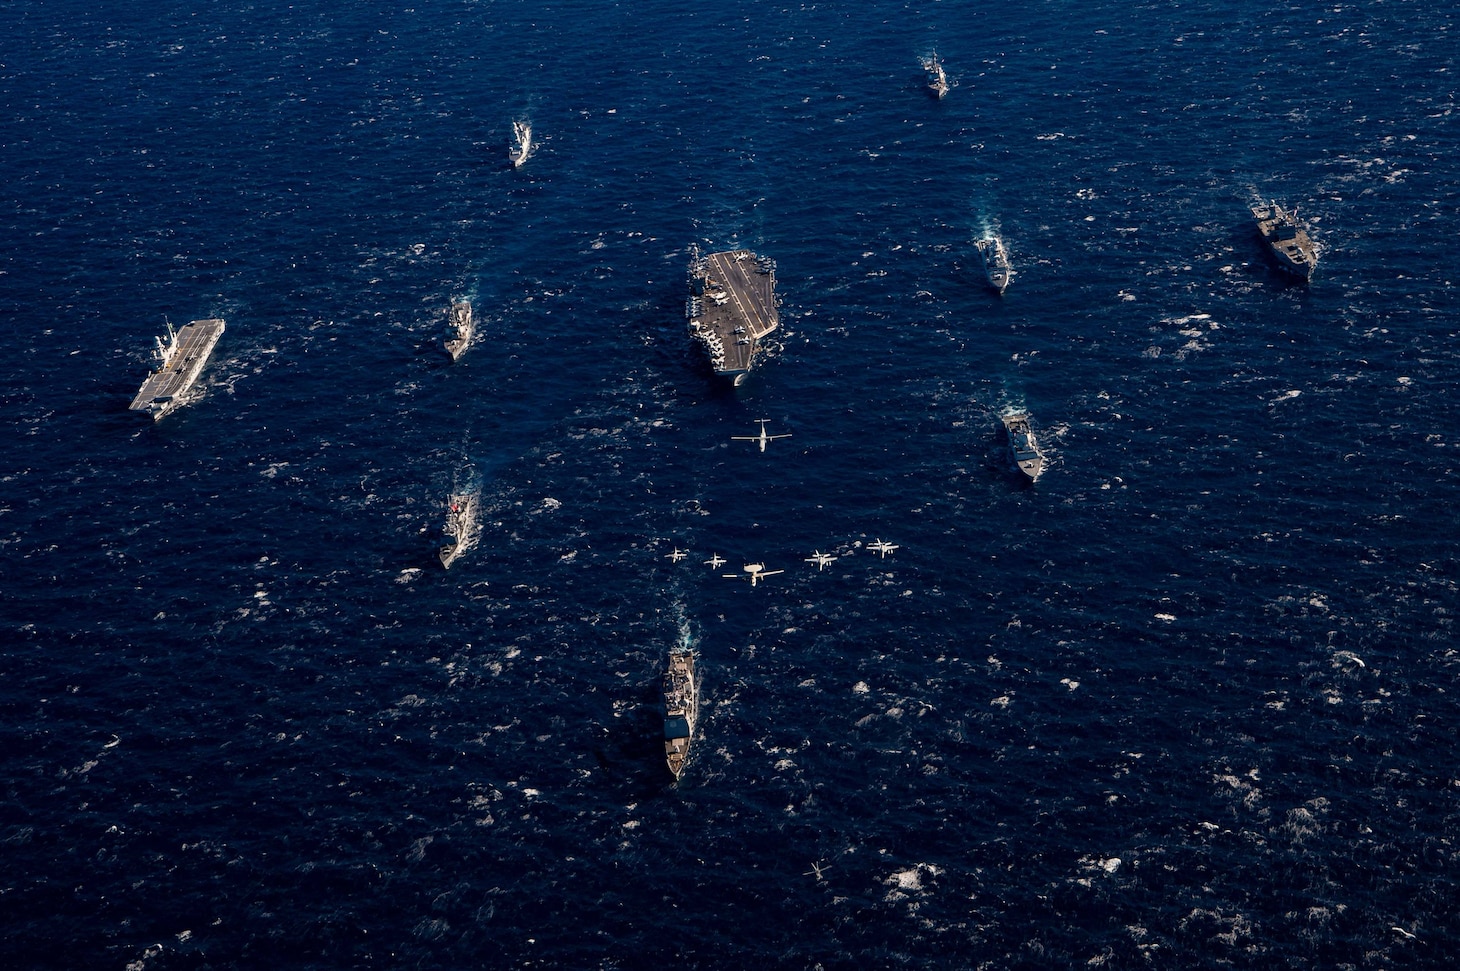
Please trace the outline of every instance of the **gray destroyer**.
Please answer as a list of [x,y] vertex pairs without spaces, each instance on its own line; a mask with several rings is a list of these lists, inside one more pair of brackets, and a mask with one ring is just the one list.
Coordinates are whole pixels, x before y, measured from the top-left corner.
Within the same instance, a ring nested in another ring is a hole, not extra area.
[[1044,456],[1039,448],[1027,413],[1020,411],[1003,415],[1003,424],[1007,437],[1009,453],[1012,463],[1022,476],[1030,483],[1037,481],[1045,466]]
[[509,151],[509,156],[514,168],[520,168],[528,158],[532,145],[532,131],[531,126],[527,121],[513,121],[513,143]]
[[775,261],[744,249],[717,252],[701,256],[697,247],[692,247],[689,274],[690,293],[686,310],[690,334],[704,349],[716,373],[731,379],[734,385],[740,385],[750,370],[762,340],[779,326],[778,301],[775,292]]
[[449,312],[449,323],[451,336],[447,339],[444,346],[454,362],[458,360],[471,344],[475,335],[475,329],[472,308],[469,302],[453,302]]
[[1006,251],[999,237],[987,237],[974,242],[981,256],[989,286],[1002,295],[1012,279],[1013,271]]
[[1275,201],[1266,205],[1252,206],[1251,210],[1258,230],[1281,268],[1289,274],[1305,281],[1310,280],[1318,260],[1317,248],[1305,230],[1297,221],[1297,209],[1285,210]]
[[694,655],[688,650],[679,649],[671,652],[664,680],[664,698],[665,708],[664,741],[667,765],[676,782],[680,777],[686,763],[698,713],[698,689]]
[[940,100],[948,93],[950,87],[945,71],[934,50],[930,56],[922,60],[922,66],[928,74],[928,89],[933,96]]
[[439,557],[444,568],[449,569],[457,558],[476,544],[478,532],[476,517],[476,496],[472,494],[458,494],[450,497],[446,524],[444,528],[447,538],[439,551]]
[[166,342],[161,337],[156,340],[157,368],[147,378],[129,406],[130,410],[143,412],[157,421],[188,401],[187,393],[195,383],[225,328],[225,320],[213,318],[192,321],[176,331],[168,323]]

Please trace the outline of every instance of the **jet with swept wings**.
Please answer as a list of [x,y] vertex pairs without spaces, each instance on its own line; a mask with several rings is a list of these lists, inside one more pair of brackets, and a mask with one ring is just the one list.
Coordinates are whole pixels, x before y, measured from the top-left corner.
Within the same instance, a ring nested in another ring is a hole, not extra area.
[[839,557],[829,554],[823,553],[818,550],[811,556],[805,559],[805,562],[818,564],[818,573]]

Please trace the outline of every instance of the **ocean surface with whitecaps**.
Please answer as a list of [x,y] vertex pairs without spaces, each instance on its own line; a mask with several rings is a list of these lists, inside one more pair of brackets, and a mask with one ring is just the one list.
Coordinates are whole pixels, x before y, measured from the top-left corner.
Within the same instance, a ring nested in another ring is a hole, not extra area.
[[[501,0],[329,3],[12,0],[0,12],[0,878],[0,956],[18,969],[300,969],[1445,968],[1460,954],[1460,522],[1460,105],[1460,10],[1422,0],[832,3]],[[776,261],[782,324],[743,386],[718,380],[684,328],[690,248],[749,248]],[[227,319],[193,401],[155,424],[128,410],[168,321]],[[688,769],[676,785],[663,764],[661,683],[667,652],[683,644],[697,652],[703,698]],[[1257,236],[1248,207],[1270,199],[1295,207],[1322,251],[1311,284],[1285,279]],[[999,416],[1027,409],[1049,465],[1032,487],[1011,471]],[[479,496],[481,540],[445,571],[437,558],[449,495]],[[441,349],[452,300],[474,304],[479,341],[454,365]],[[1001,236],[1016,274],[1003,298],[987,288],[973,242]],[[537,144],[519,169],[507,161],[514,120],[530,121]],[[919,60],[937,54],[953,88],[933,98]],[[727,580],[755,562],[778,575]]]

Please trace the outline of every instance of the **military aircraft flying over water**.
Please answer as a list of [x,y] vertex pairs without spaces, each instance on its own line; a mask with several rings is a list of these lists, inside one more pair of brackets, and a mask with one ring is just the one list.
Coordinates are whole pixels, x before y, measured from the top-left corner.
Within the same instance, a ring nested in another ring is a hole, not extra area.
[[711,558],[703,562],[708,565],[713,569],[717,569],[725,563],[728,562],[723,558],[719,557],[718,554],[712,554]]
[[770,576],[783,573],[785,570],[766,570],[764,564],[757,563],[745,564],[744,574],[724,574],[725,578],[738,579],[744,578],[749,579],[752,587],[756,586],[761,579]]
[[818,573],[826,566],[834,561],[839,557],[829,554],[822,553],[817,549],[812,556],[805,559],[805,562],[818,564]]
[[867,549],[880,553],[880,558],[884,558],[889,553],[894,551],[899,548],[897,545],[884,542],[879,539],[874,542],[867,545]]
[[686,557],[687,553],[675,547],[671,553],[664,555],[674,563],[678,563]]
[[732,440],[758,442],[760,452],[765,452],[767,443],[773,440],[792,437],[789,433],[773,435],[769,435],[765,427],[770,419],[758,419],[760,426],[760,433],[755,436],[731,436]]

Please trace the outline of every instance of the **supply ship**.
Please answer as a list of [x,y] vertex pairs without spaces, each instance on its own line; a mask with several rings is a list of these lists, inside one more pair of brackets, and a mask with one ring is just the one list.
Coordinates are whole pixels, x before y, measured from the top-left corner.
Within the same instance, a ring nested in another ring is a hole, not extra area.
[[225,320],[216,318],[192,321],[175,331],[168,323],[166,341],[159,337],[156,342],[157,369],[150,374],[129,406],[131,410],[145,413],[158,420],[188,401],[187,393],[195,383],[225,328]]
[[474,322],[471,304],[467,302],[453,302],[449,312],[451,336],[445,343],[445,348],[455,362],[467,349],[474,338]]
[[692,247],[689,274],[690,294],[686,305],[690,335],[703,346],[716,373],[731,379],[734,385],[740,385],[751,368],[762,339],[779,326],[775,284],[775,261],[744,249],[724,251],[701,256],[697,247]]
[[1310,280],[1317,263],[1317,248],[1304,229],[1297,221],[1297,210],[1286,211],[1274,201],[1267,205],[1250,207],[1259,232],[1284,271],[1305,281]]
[[698,715],[698,691],[694,655],[688,650],[679,649],[671,651],[664,681],[665,718],[664,728],[665,751],[668,768],[677,781],[683,772]]
[[1032,430],[1028,414],[1022,411],[1003,415],[1003,422],[1008,441],[1009,453],[1014,465],[1023,476],[1031,483],[1037,480],[1044,468],[1044,458]]

